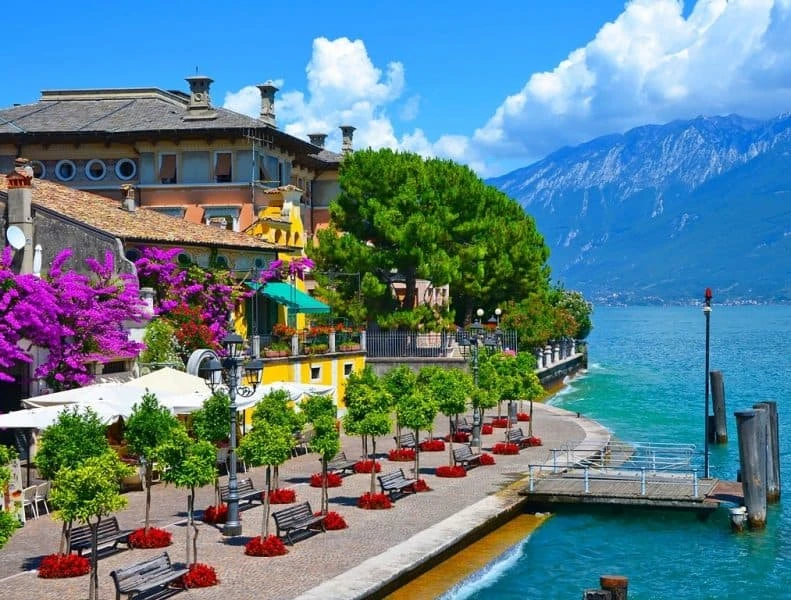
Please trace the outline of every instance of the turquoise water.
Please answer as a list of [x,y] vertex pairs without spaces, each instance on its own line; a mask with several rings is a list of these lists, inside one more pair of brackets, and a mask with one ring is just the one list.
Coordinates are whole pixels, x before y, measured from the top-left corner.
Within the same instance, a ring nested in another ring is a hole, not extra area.
[[[629,577],[629,600],[702,599],[722,600],[752,598],[791,599],[791,493],[788,488],[791,475],[791,351],[791,307],[742,306],[713,308],[711,319],[711,369],[724,372],[730,443],[711,447],[710,468],[712,476],[734,481],[739,460],[734,411],[748,408],[760,400],[777,400],[780,423],[782,503],[769,507],[767,530],[736,535],[730,533],[726,510],[720,510],[704,523],[689,514],[632,510],[560,513],[535,533],[449,597],[455,600],[478,599],[540,598],[544,600],[581,598],[583,589],[598,587],[599,574],[619,574]],[[695,443],[702,453],[705,376],[705,320],[700,307],[597,308],[594,314],[595,329],[590,337],[590,369],[549,402],[590,417],[609,427],[619,439]]]

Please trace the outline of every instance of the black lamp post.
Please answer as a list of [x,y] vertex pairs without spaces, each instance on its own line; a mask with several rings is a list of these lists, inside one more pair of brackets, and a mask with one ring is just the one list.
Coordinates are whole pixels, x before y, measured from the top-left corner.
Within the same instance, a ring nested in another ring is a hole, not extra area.
[[244,365],[244,375],[240,381],[242,336],[231,332],[221,342],[227,354],[221,363],[216,358],[211,360],[205,370],[207,382],[213,392],[222,382],[227,388],[230,401],[230,420],[227,519],[223,531],[224,536],[240,536],[242,531],[239,515],[239,505],[236,451],[237,409],[236,400],[237,394],[242,397],[251,397],[260,381],[264,363],[258,359],[250,361]]
[[709,378],[710,336],[710,321],[711,309],[712,291],[710,288],[706,288],[704,293],[705,303],[703,310],[705,317],[705,410],[704,433],[705,438],[704,445],[704,477],[709,478],[709,392]]
[[[469,339],[474,384],[477,389],[478,386],[478,372],[479,344],[481,338],[483,327],[480,322],[480,318],[483,316],[484,310],[479,308],[476,313],[478,318],[473,323],[470,328],[471,332]],[[473,421],[472,434],[470,442],[470,447],[477,447],[480,451],[481,445],[481,412],[480,408],[473,409]]]

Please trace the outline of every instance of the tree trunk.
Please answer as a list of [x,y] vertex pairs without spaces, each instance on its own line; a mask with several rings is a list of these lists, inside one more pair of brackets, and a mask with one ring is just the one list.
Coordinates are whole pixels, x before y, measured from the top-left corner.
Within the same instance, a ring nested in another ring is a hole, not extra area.
[[368,437],[365,433],[362,436],[362,443],[363,457],[366,458],[369,456],[368,449]]
[[272,489],[279,489],[279,465],[275,465],[273,468],[273,472]]
[[58,554],[64,554],[64,547],[66,555],[70,553],[70,542],[69,542],[71,527],[71,522],[64,521],[62,524],[62,528],[58,551]]
[[269,525],[270,503],[271,481],[272,483],[271,474],[271,466],[267,464],[266,471],[266,484],[265,488],[266,490],[263,505],[262,533],[261,535],[262,539],[266,539],[269,534]]
[[328,483],[327,479],[328,475],[328,461],[325,455],[322,458],[322,493],[321,508],[322,514],[326,515],[328,512]]
[[88,524],[91,531],[91,552],[90,567],[91,569],[89,581],[89,600],[98,600],[98,559],[97,555],[98,541],[98,527],[101,520],[100,515],[95,524],[91,523],[88,519]]
[[370,492],[373,496],[376,492],[376,464],[375,441],[375,437],[372,436],[372,447],[373,455],[371,471]]
[[214,485],[215,491],[214,489],[215,500],[214,504],[218,508],[221,504],[220,484],[219,477],[219,472],[215,478]]
[[147,536],[149,532],[150,522],[151,495],[152,473],[153,470],[150,462],[146,461],[144,477],[145,477],[146,493],[145,522],[144,520],[144,535]]
[[[419,466],[420,446],[418,442],[415,448],[415,478],[419,480],[420,476],[419,473],[420,473]],[[419,429],[415,429],[415,439],[419,441]]]
[[[453,435],[451,432],[449,435],[449,446],[448,444],[449,450],[449,467],[453,467]],[[452,431],[452,417],[449,417],[449,427]]]
[[186,559],[185,564],[189,566],[191,564],[190,557],[190,542],[189,529],[191,525],[192,511],[192,507],[193,503],[192,498],[192,492],[189,492],[187,499],[187,524],[185,528],[186,538]]
[[411,273],[405,274],[405,293],[404,300],[402,305],[405,310],[412,310],[416,307],[417,291],[416,277]]
[[530,419],[528,425],[528,437],[532,437],[533,435],[532,430],[533,432],[533,401],[531,398],[530,403]]
[[193,546],[193,564],[197,564],[197,539],[199,532],[198,528],[195,524],[194,517],[194,507],[195,491],[194,487],[191,488],[190,501],[189,515],[188,520],[193,530],[193,538],[192,542]]

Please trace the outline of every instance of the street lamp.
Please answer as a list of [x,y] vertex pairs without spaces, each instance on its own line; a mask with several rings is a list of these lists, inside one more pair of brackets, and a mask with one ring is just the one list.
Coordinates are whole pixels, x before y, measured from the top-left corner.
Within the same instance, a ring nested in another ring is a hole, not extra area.
[[[470,328],[471,332],[469,340],[471,355],[474,384],[477,390],[478,384],[478,373],[479,343],[481,339],[483,329],[480,320],[484,313],[483,309],[479,308],[476,312],[478,318],[473,323]],[[481,446],[481,412],[479,408],[473,410],[473,420],[472,435],[470,445],[476,447],[480,450]]]
[[221,342],[226,354],[221,363],[217,358],[212,358],[204,371],[206,381],[213,392],[222,382],[227,388],[230,401],[230,425],[229,448],[227,518],[223,531],[224,536],[240,536],[242,531],[239,515],[239,504],[236,451],[237,412],[236,399],[237,395],[244,397],[252,396],[260,382],[263,369],[263,362],[257,359],[247,362],[244,366],[244,373],[240,385],[242,336],[231,332]]
[[703,310],[705,317],[705,410],[704,433],[705,438],[704,445],[704,477],[709,478],[709,367],[710,345],[710,320],[711,310],[712,290],[706,287],[704,295],[705,303]]

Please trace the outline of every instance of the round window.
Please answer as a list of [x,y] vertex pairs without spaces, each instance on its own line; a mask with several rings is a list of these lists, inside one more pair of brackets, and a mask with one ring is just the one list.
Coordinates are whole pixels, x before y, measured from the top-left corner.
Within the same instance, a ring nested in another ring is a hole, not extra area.
[[180,266],[184,266],[184,267],[188,266],[192,264],[192,261],[189,255],[185,253],[179,253],[177,257],[177,260]]
[[77,172],[76,165],[70,160],[61,160],[56,164],[55,173],[58,179],[62,181],[71,181],[75,177]]
[[116,162],[115,171],[118,178],[122,180],[131,180],[136,174],[136,165],[134,161],[127,158],[123,158]]
[[134,262],[141,258],[142,254],[137,248],[131,248],[125,252],[125,256],[129,261]]
[[31,161],[30,165],[32,168],[34,177],[38,179],[43,179],[46,175],[46,168],[43,162],[39,161]]
[[85,168],[85,173],[88,178],[93,181],[97,181],[102,179],[105,177],[107,169],[105,163],[101,160],[97,159],[93,159],[88,161]]

